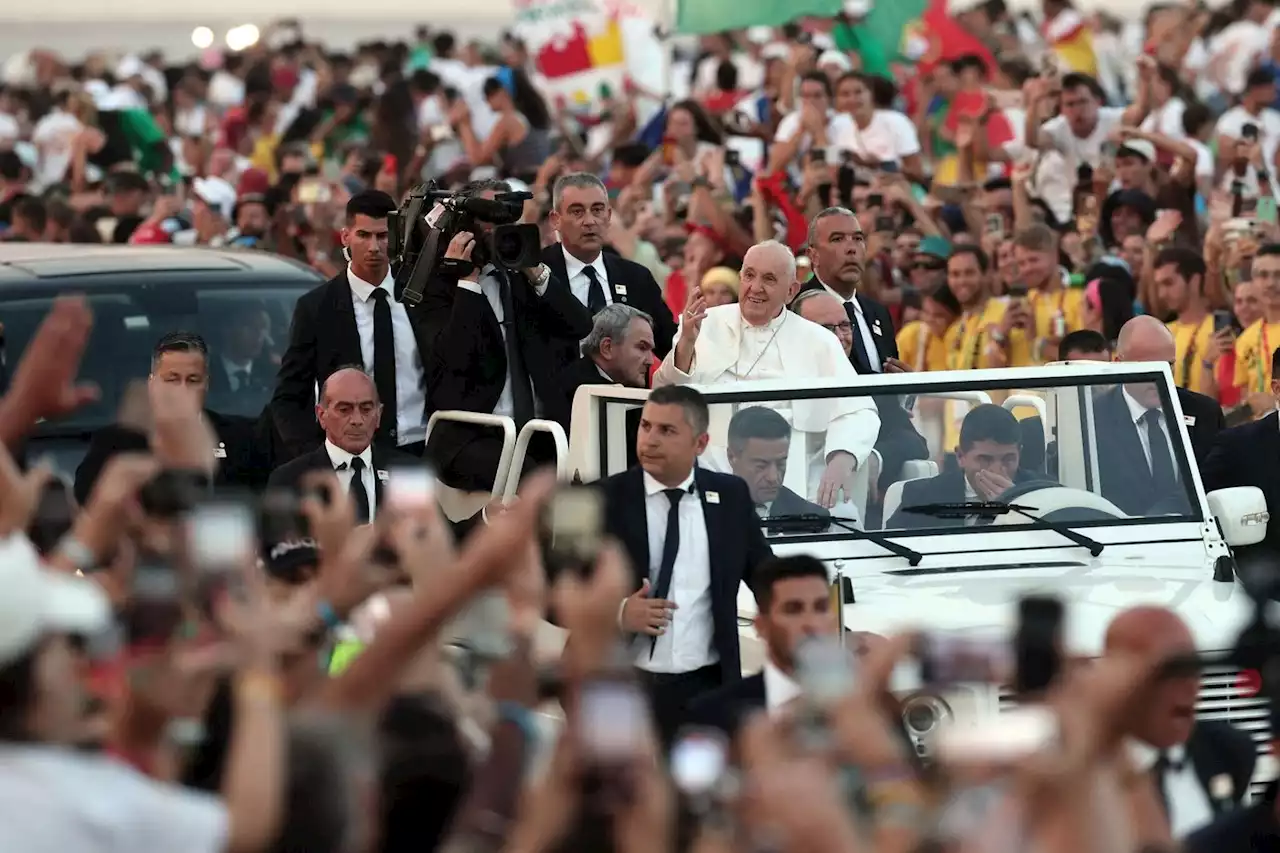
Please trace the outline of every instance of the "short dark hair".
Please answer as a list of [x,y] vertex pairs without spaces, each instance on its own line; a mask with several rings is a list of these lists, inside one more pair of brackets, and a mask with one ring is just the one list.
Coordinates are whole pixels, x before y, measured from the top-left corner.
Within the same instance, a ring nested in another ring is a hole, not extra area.
[[356,193],[351,197],[346,206],[346,220],[349,224],[359,215],[364,215],[374,219],[386,219],[389,214],[397,209],[397,205],[390,195],[379,190],[370,189]]
[[1200,286],[1198,290],[1203,291],[1207,269],[1206,263],[1200,253],[1193,249],[1183,246],[1172,246],[1161,250],[1156,256],[1152,267],[1153,271],[1169,265],[1175,266],[1180,277],[1189,282],[1195,276],[1200,276]]
[[975,259],[983,273],[988,272],[990,267],[990,261],[988,256],[985,251],[978,246],[973,244],[959,244],[953,246],[947,260],[948,266],[951,260],[967,255],[971,256]]
[[830,79],[824,72],[817,70],[813,70],[803,74],[800,79],[800,83],[809,82],[815,82],[821,84],[828,99],[832,98],[834,94],[832,84]]
[[209,351],[206,343],[202,336],[192,332],[178,331],[169,333],[160,338],[154,346],[152,356],[152,365],[153,369],[163,355],[170,352],[197,353],[201,355],[207,363]]
[[1105,103],[1106,97],[1104,90],[1093,76],[1077,72],[1073,72],[1065,75],[1062,79],[1061,88],[1064,93],[1081,88],[1085,88],[1098,100]]
[[977,441],[988,441],[1002,445],[1020,445],[1021,431],[1016,418],[1011,412],[996,404],[981,404],[970,411],[965,417],[961,426],[959,440],[959,449],[963,452],[971,448]]
[[928,293],[924,294],[924,298],[931,300],[938,304],[947,310],[952,314],[958,316],[963,312],[963,308],[960,304],[958,299],[948,285],[944,283]]
[[22,197],[13,204],[12,211],[12,219],[21,218],[33,231],[43,233],[46,228],[48,220],[48,214],[45,202],[38,198],[30,196]]
[[1106,338],[1099,332],[1089,329],[1082,329],[1069,332],[1060,342],[1058,348],[1058,360],[1065,361],[1071,352],[1092,353],[1105,353],[1110,350]]
[[678,405],[684,410],[686,420],[698,435],[706,433],[709,427],[709,408],[704,396],[699,392],[687,386],[679,385],[665,385],[654,389],[646,401],[659,405]]
[[824,582],[829,581],[830,577],[824,564],[817,558],[807,554],[772,558],[760,564],[754,571],[751,586],[760,612],[765,612],[771,607],[775,584],[783,580],[806,577],[821,578]]
[[35,670],[37,658],[42,646],[38,646],[0,668],[0,743],[30,742],[33,738],[29,726],[31,711],[38,692]]
[[783,416],[773,409],[762,406],[750,406],[739,410],[732,418],[728,426],[727,441],[730,448],[740,447],[752,438],[767,440],[789,439],[792,432],[791,426]]
[[1268,243],[1259,247],[1255,254],[1255,258],[1267,256],[1280,256],[1280,243]]

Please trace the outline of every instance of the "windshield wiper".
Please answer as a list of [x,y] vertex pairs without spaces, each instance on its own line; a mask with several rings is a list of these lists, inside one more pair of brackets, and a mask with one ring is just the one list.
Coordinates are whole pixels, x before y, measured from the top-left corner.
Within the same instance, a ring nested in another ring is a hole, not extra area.
[[888,551],[907,560],[912,567],[916,566],[924,559],[922,554],[881,535],[858,528],[848,520],[815,513],[799,513],[760,518],[761,527],[780,529],[784,532],[801,533],[821,533],[831,526],[835,526],[854,534],[855,538],[873,543]]
[[1103,552],[1105,545],[1072,529],[1064,524],[1049,521],[1030,513],[1037,508],[997,501],[975,501],[971,502],[922,504],[900,508],[901,512],[941,518],[961,518],[971,516],[996,516],[1013,513],[1031,521],[1033,529],[1043,529],[1053,531],[1082,547],[1087,548],[1092,556],[1097,557]]

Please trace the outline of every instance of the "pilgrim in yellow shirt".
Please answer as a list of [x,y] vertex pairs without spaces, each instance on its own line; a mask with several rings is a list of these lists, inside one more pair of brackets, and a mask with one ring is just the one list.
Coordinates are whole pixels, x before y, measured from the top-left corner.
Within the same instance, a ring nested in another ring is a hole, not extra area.
[[1037,363],[1057,360],[1056,348],[1042,353],[1041,340],[1060,340],[1065,334],[1084,328],[1084,290],[1059,287],[1052,291],[1035,290],[1028,294],[1030,312],[1034,318],[1036,343],[1031,352]]
[[925,322],[917,320],[904,325],[896,337],[900,358],[917,372],[928,371],[942,371],[948,368],[945,337],[936,336]]
[[[1024,329],[1016,328],[1011,331],[1007,344],[1008,364],[1002,365],[992,359],[991,352],[996,345],[990,333],[999,327],[1009,306],[1009,299],[989,298],[981,308],[965,313],[951,326],[944,340],[947,354],[947,369],[952,370],[980,369],[1007,366],[1023,366],[1032,364],[1030,343]],[[943,447],[945,451],[953,451],[958,443],[960,423],[971,407],[960,401],[952,401],[949,405],[944,427]],[[994,402],[999,403],[1007,394],[992,391],[988,392]]]
[[1207,315],[1198,323],[1182,323],[1176,320],[1169,322],[1167,325],[1175,340],[1176,352],[1174,363],[1172,367],[1175,385],[1197,393],[1204,393],[1202,378],[1202,362],[1207,354],[1211,353],[1214,321],[1212,315]]
[[1267,323],[1265,317],[1253,324],[1238,337],[1235,345],[1236,361],[1235,365],[1234,384],[1246,396],[1256,393],[1269,393],[1271,378],[1271,363],[1273,350],[1280,345],[1280,323]]

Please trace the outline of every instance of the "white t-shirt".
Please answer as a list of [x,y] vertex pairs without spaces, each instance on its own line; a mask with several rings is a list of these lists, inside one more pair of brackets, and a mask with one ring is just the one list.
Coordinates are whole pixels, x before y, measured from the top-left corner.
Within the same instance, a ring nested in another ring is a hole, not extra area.
[[866,128],[860,128],[853,122],[854,143],[853,150],[861,157],[880,162],[891,162],[900,165],[905,158],[921,153],[921,148],[915,126],[907,116],[894,110],[876,110]]
[[1210,68],[1216,63],[1221,62],[1220,76],[1227,94],[1239,95],[1243,92],[1247,76],[1256,63],[1257,59],[1269,50],[1270,28],[1247,20],[1240,20],[1229,24],[1210,40],[1208,47]]
[[[840,162],[840,151],[844,150],[855,151],[856,132],[853,120],[848,114],[829,111],[827,120],[826,135],[827,139],[826,156],[827,162],[836,164]],[[801,133],[801,112],[797,110],[781,118],[774,142],[783,142],[791,140],[797,133]],[[812,147],[812,135],[805,131],[802,136],[798,153],[802,155]]]
[[1186,136],[1183,126],[1183,116],[1186,106],[1184,101],[1176,96],[1171,98],[1161,107],[1152,109],[1140,126],[1141,131],[1158,133],[1173,139],[1182,139]]
[[1058,116],[1044,123],[1041,127],[1041,132],[1049,138],[1053,147],[1064,156],[1067,167],[1072,173],[1072,181],[1074,185],[1074,171],[1083,163],[1088,163],[1097,168],[1101,159],[1101,146],[1122,122],[1124,107],[1098,107],[1096,124],[1091,134],[1085,138],[1080,138],[1075,135],[1068,124],[1065,116]]
[[12,116],[6,113],[0,112],[0,143],[4,143],[6,147],[10,146],[20,138],[21,134],[21,128],[19,122]]
[[81,122],[69,113],[59,110],[55,110],[41,118],[33,130],[32,141],[38,148],[39,158],[35,176],[37,185],[42,188],[55,184],[63,180],[71,159],[73,141],[82,128]]
[[[1259,140],[1264,161],[1269,167],[1274,161],[1277,149],[1280,144],[1280,113],[1270,108],[1264,108],[1259,116],[1254,116],[1241,106],[1236,106],[1224,113],[1219,119],[1215,129],[1215,135],[1235,139],[1242,139],[1243,129],[1246,124],[1253,124],[1258,128]],[[1255,195],[1257,191],[1257,180],[1254,168],[1251,163],[1243,180],[1246,195]],[[1222,187],[1229,189],[1234,179],[1234,173],[1229,170],[1224,177]],[[1274,188],[1277,184],[1275,174],[1271,179]],[[1268,168],[1269,172],[1274,172],[1274,168]]]
[[0,748],[0,850],[27,853],[133,853],[144,850],[168,853],[223,853],[229,834],[228,813],[220,800],[207,794],[156,782],[115,761],[56,747],[5,745]]
[[1189,139],[1185,140],[1196,152],[1197,157],[1195,167],[1195,175],[1198,180],[1204,178],[1212,178],[1216,170],[1215,158],[1208,146],[1195,139]]

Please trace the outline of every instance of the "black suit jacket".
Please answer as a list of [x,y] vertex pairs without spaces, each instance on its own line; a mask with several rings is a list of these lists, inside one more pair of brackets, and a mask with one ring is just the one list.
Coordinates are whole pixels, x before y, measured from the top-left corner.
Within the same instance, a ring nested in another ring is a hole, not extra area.
[[[1264,418],[1221,431],[1201,468],[1202,479],[1206,491],[1237,486],[1256,486],[1263,491],[1269,509],[1280,513],[1280,416],[1273,412]],[[1237,558],[1251,554],[1261,557],[1280,555],[1280,524],[1269,524],[1264,542],[1241,551]]]
[[[242,487],[257,492],[265,486],[273,464],[270,415],[266,412],[256,420],[237,416],[230,416],[207,410],[205,414],[216,435],[214,485]],[[77,501],[83,504],[91,493],[94,485],[111,458],[120,453],[144,453],[149,451],[149,436],[129,428],[114,424],[98,430],[93,436],[88,449],[75,474],[74,491]]]
[[[616,384],[604,376],[589,356],[582,356],[561,372],[557,384],[560,393],[551,399],[543,401],[546,416],[560,424],[564,428],[566,435],[570,435],[572,404],[578,389],[583,386]],[[635,442],[638,431],[641,407],[628,410],[626,417],[627,467],[637,465]]]
[[[1223,721],[1206,720],[1196,722],[1186,746],[1187,754],[1191,761],[1199,781],[1216,815],[1220,815],[1241,803],[1248,794],[1257,759],[1257,748],[1252,738],[1246,733]],[[1224,774],[1230,777],[1232,784],[1231,798],[1220,800],[1214,797],[1212,779]]]
[[[654,320],[655,353],[660,360],[670,351],[678,328],[670,309],[666,305],[661,288],[647,268],[612,252],[604,251],[603,258],[612,302],[627,304],[652,316]],[[562,243],[556,243],[543,250],[542,260],[567,286],[569,281]],[[578,355],[575,347],[573,358]],[[625,292],[619,292],[619,284]]]
[[[458,281],[434,277],[428,281],[420,308],[427,336],[423,346],[428,411],[455,410],[490,413],[497,404],[508,375],[506,347],[499,322],[485,295],[460,286]],[[515,316],[506,328],[516,337],[537,399],[546,402],[563,394],[557,383],[572,348],[591,331],[592,323],[586,308],[574,298],[563,279],[553,272],[543,295],[539,297],[521,272],[509,273]],[[437,466],[439,477],[448,485],[465,489],[488,489],[492,484],[502,443],[495,430],[446,422],[439,424],[430,437],[428,454]]]
[[[314,448],[324,437],[314,414],[316,388],[341,367],[364,364],[347,270],[345,268],[339,275],[303,295],[296,304],[290,330],[290,341],[279,368],[272,407],[277,428],[292,458],[298,456]],[[413,327],[421,360],[425,366],[429,349],[427,332],[422,320],[421,306],[404,305]],[[395,412],[386,412],[383,417],[395,426]]]
[[[305,475],[313,471],[334,471],[333,463],[324,445],[302,455],[276,468],[267,480],[267,488],[273,490],[285,490],[297,493],[301,491],[301,483]],[[384,482],[377,472],[399,467],[418,467],[424,464],[422,459],[394,449],[381,447],[375,444],[372,448],[372,460],[374,472],[375,518],[383,501]],[[480,515],[457,523],[450,522],[456,539],[460,539],[472,529]]]
[[[1135,423],[1123,395],[1123,388],[1118,386],[1095,396],[1094,403],[1097,436],[1098,461],[1102,496],[1130,516],[1187,509],[1187,496],[1157,494],[1148,461]],[[1180,445],[1175,424],[1167,423],[1173,445]],[[1177,466],[1177,454],[1171,449],[1173,463]]]
[[[898,478],[903,462],[918,459],[927,459],[929,455],[927,443],[911,423],[909,412],[903,408],[901,399],[895,395],[878,395],[873,397],[881,418],[881,428],[875,446],[884,464],[878,483],[882,491]],[[887,359],[900,357],[894,327],[889,310],[883,305],[861,294],[855,294],[855,298],[871,331],[881,368]],[[811,278],[801,287],[801,292],[825,289],[816,276]],[[860,373],[865,372],[852,353],[849,360]]]
[[766,708],[767,701],[763,671],[724,685],[695,699],[689,706],[688,721],[690,725],[703,726],[718,729],[730,738],[735,737],[738,730],[751,714]]
[[[710,549],[711,602],[714,648],[719,653],[722,683],[740,681],[741,669],[736,604],[740,581],[751,585],[754,569],[772,555],[759,524],[747,485],[740,478],[695,467],[696,494],[702,503]],[[629,556],[634,574],[634,587],[638,589],[649,575],[650,558],[643,473],[638,466],[599,481],[605,497],[605,531],[619,540]],[[712,493],[718,496],[718,502],[707,500]]]
[[777,496],[770,506],[769,511],[770,516],[802,515],[807,514],[825,516],[829,515],[828,510],[807,500],[784,486],[780,488]]
[[1187,427],[1197,467],[1203,466],[1213,446],[1219,432],[1225,429],[1225,417],[1222,407],[1211,397],[1179,387],[1176,390],[1185,417],[1193,420]]

